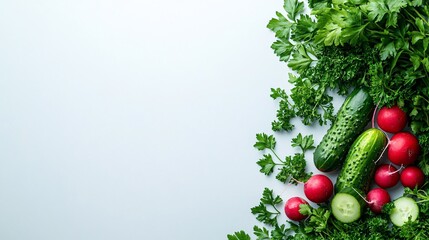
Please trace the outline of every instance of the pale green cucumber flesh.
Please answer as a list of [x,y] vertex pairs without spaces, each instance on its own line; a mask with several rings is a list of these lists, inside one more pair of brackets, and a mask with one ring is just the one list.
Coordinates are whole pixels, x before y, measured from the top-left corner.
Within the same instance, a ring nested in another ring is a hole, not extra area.
[[359,219],[361,215],[361,206],[358,200],[353,196],[349,194],[345,193],[337,193],[332,200],[331,205],[332,213],[335,218],[341,222],[346,223],[350,223],[355,221]]
[[390,214],[390,218],[393,224],[397,226],[403,226],[406,222],[411,221],[415,221],[417,218],[419,214],[419,209],[417,203],[412,198],[406,197],[400,197],[394,201],[394,207],[391,213]]

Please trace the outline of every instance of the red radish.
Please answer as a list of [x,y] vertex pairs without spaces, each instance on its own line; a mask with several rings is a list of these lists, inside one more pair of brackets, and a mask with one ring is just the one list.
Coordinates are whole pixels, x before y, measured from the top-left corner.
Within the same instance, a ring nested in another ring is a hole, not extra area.
[[412,134],[408,132],[399,132],[392,137],[389,143],[388,148],[388,157],[391,162],[398,165],[406,165],[413,164],[417,158],[420,152],[420,146],[417,138]]
[[333,184],[331,180],[326,176],[321,174],[317,174],[310,177],[304,185],[304,193],[307,198],[311,201],[317,203],[321,203],[325,202],[332,196],[333,192]]
[[377,188],[370,190],[367,194],[366,199],[369,207],[372,212],[377,213],[381,213],[384,205],[390,202],[390,197],[389,193],[385,190],[381,188]]
[[292,220],[297,221],[299,221],[304,219],[308,216],[302,214],[299,212],[300,206],[300,205],[304,204],[308,204],[309,203],[302,198],[298,197],[293,197],[289,199],[285,204],[284,210],[287,217]]
[[375,172],[374,176],[374,180],[377,185],[382,188],[389,188],[394,186],[398,183],[400,179],[400,175],[398,170],[393,165],[387,164],[380,164],[382,165],[378,166]]
[[377,123],[380,128],[385,131],[391,133],[395,133],[399,132],[405,128],[407,121],[407,116],[405,112],[397,106],[394,106],[390,108],[386,107],[382,107],[378,113],[377,118]]
[[425,176],[422,170],[419,168],[415,166],[407,166],[401,173],[400,179],[403,186],[406,187],[413,189],[416,187],[420,187],[424,184]]

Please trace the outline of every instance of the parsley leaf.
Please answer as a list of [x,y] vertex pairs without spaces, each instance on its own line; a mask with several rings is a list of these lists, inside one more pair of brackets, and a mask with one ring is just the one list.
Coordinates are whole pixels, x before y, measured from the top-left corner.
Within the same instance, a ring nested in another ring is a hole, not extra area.
[[307,41],[313,38],[316,33],[317,28],[315,20],[314,20],[308,15],[301,15],[299,19],[297,20],[296,25],[291,37],[294,41]]
[[291,69],[296,71],[298,72],[302,72],[306,70],[315,60],[310,57],[309,53],[309,49],[307,48],[303,45],[300,45],[296,46],[296,51],[292,52],[292,58],[289,60],[288,65]]
[[292,147],[300,147],[303,152],[307,151],[315,148],[314,143],[313,135],[304,136],[304,138],[300,132],[296,137],[292,139]]
[[291,55],[294,50],[294,46],[289,40],[279,39],[271,45],[271,47],[274,51],[276,55],[280,58],[280,61],[288,62],[291,57]]
[[271,231],[272,239],[273,240],[282,240],[286,239],[289,234],[290,230],[290,228],[288,228],[283,224],[280,226],[275,226],[275,228]]
[[304,10],[304,3],[297,0],[285,0],[284,3],[284,8],[287,13],[288,18],[293,21],[295,21],[297,16]]
[[232,235],[227,235],[228,240],[251,240],[250,236],[246,233],[243,231],[238,231],[240,232],[236,232]]
[[257,240],[267,240],[271,239],[269,230],[265,228],[266,227],[261,228],[257,226],[254,226],[253,231],[254,229],[254,235],[258,236],[257,237]]
[[305,171],[306,165],[306,161],[303,153],[298,153],[293,156],[287,156],[279,173],[277,174],[276,179],[277,179],[282,182],[287,182],[289,179],[289,183],[296,184],[300,182],[305,182],[311,177],[312,173],[308,173]]
[[384,0],[371,0],[364,6],[363,7],[367,12],[369,19],[370,20],[374,20],[374,22],[380,22],[383,18],[388,12],[389,11],[385,3],[384,4]]
[[291,29],[294,24],[295,23],[291,22],[284,17],[280,12],[276,12],[276,14],[278,18],[272,18],[269,22],[267,26],[268,29],[272,30],[275,34],[276,37],[284,39],[289,39]]
[[276,196],[273,194],[273,190],[266,188],[265,188],[263,192],[263,195],[258,206],[251,208],[251,213],[255,215],[256,215],[256,219],[261,222],[271,226],[275,226],[278,225],[277,218],[280,214],[280,211],[275,207],[284,201],[279,197],[281,196]]
[[276,142],[276,141],[273,135],[268,135],[264,133],[263,133],[256,134],[256,136],[257,142],[253,146],[259,150],[263,150],[268,149],[272,150],[275,148]]
[[328,225],[328,221],[330,216],[331,216],[331,212],[327,209],[323,207],[315,208],[313,208],[309,205],[305,204],[301,205],[300,204],[300,208],[299,212],[304,215],[307,215],[308,217],[306,221],[304,231],[307,233],[321,233],[325,231]]
[[264,154],[262,158],[256,163],[261,167],[260,172],[264,173],[266,175],[270,175],[274,170],[274,166],[275,168],[276,164],[273,160],[271,155],[269,154]]

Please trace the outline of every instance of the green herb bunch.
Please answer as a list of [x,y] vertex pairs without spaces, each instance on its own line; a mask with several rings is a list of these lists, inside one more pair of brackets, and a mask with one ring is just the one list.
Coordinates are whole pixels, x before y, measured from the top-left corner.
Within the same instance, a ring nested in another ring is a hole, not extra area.
[[428,175],[429,167],[427,158],[429,146],[429,26],[429,1],[423,0],[408,1],[404,0],[335,0],[331,1],[319,0],[310,1],[311,15],[304,14],[304,3],[297,0],[285,0],[284,7],[286,14],[276,12],[277,18],[272,18],[267,27],[275,33],[277,39],[271,46],[277,56],[295,72],[288,77],[292,87],[290,93],[280,88],[272,89],[271,97],[279,100],[279,108],[277,112],[277,119],[272,122],[273,131],[289,131],[294,128],[290,120],[298,116],[306,126],[316,123],[326,124],[334,119],[331,90],[343,96],[349,93],[351,88],[364,86],[369,87],[371,96],[379,106],[391,106],[396,104],[405,110],[410,116],[410,128],[418,137],[423,150],[421,166]]
[[[429,175],[429,14],[429,0],[308,0],[309,14],[305,10],[305,3],[298,0],[284,0],[283,12],[276,12],[276,17],[271,19],[267,26],[276,35],[276,40],[271,46],[275,53],[291,70],[288,87],[271,88],[271,97],[279,103],[275,121],[272,122],[272,131],[291,131],[295,128],[291,120],[298,117],[304,125],[327,125],[335,119],[333,103],[334,93],[344,97],[355,87],[367,87],[374,101],[379,107],[397,105],[408,113],[410,130],[418,137],[422,152],[418,163],[426,175]],[[404,194],[415,199],[421,210],[417,221],[407,223],[400,228],[391,225],[388,214],[392,207],[392,203],[385,205],[382,214],[376,215],[367,210],[357,222],[344,224],[331,217],[329,206],[321,204],[316,209],[306,205],[299,210],[309,216],[305,220],[298,223],[289,221],[285,224],[279,223],[278,218],[281,214],[277,207],[284,201],[271,190],[265,188],[259,205],[252,208],[252,212],[264,226],[254,226],[253,233],[257,240],[310,239],[427,239],[429,235],[429,187],[426,183],[422,188],[413,190],[406,188]],[[292,146],[301,148],[301,152],[283,159],[279,158],[274,150],[276,143],[273,135],[257,134],[257,141],[254,147],[261,151],[269,151],[257,162],[262,173],[269,175],[278,169],[276,178],[282,182],[294,183],[308,179],[311,174],[305,171],[305,152],[312,149],[314,144],[312,136],[298,136],[292,140]],[[253,239],[249,234],[243,231],[228,235],[228,240],[248,240]]]

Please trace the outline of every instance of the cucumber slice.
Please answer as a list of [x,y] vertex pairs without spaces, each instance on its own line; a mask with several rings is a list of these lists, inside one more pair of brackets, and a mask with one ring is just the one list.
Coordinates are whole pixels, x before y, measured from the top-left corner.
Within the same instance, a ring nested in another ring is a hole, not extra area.
[[390,218],[393,224],[400,227],[400,226],[404,225],[407,221],[415,221],[417,218],[419,214],[419,209],[417,203],[412,198],[406,197],[400,197],[394,201],[394,207],[391,213],[390,214]]
[[353,196],[349,194],[345,193],[337,193],[332,200],[331,204],[332,212],[335,218],[341,222],[346,223],[350,223],[360,218],[361,214],[361,206],[358,200]]

